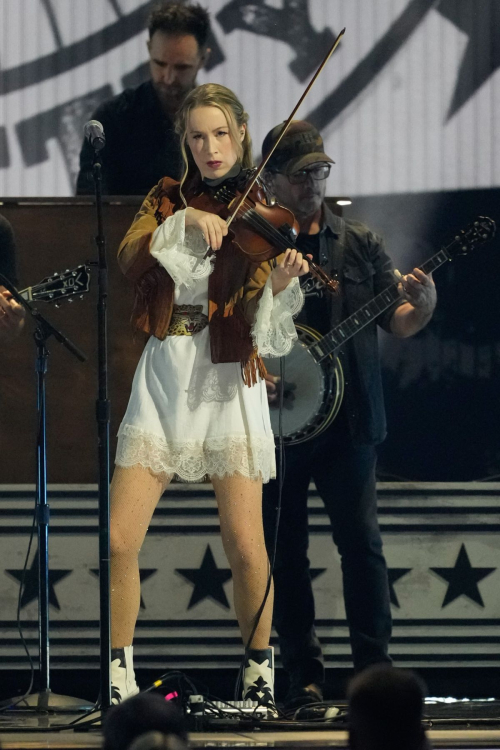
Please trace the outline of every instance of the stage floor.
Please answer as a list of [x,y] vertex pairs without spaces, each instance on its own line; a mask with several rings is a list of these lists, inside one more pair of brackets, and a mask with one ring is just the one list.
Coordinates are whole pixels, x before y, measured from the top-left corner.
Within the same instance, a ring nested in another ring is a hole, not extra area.
[[[193,748],[252,748],[259,747],[300,749],[310,747],[316,750],[335,747],[348,748],[347,735],[346,730],[327,730],[311,731],[297,730],[286,732],[225,732],[195,733],[190,735],[189,746]],[[65,732],[58,733],[22,732],[0,734],[3,750],[93,750],[101,747],[102,738],[99,732],[83,733]],[[500,730],[465,730],[429,730],[428,735],[434,748],[456,748],[500,748]]]
[[[315,721],[310,723],[279,720],[261,723],[260,727],[229,720],[223,724],[215,722],[199,731],[190,731],[189,746],[193,748],[251,748],[260,747],[296,749],[310,747],[315,748],[348,747],[347,724],[341,717],[333,722]],[[102,736],[99,724],[90,724],[90,716],[67,714],[44,714],[21,712],[0,714],[0,743],[3,750],[38,750],[44,748],[52,750],[93,750],[101,746]],[[435,748],[500,748],[500,701],[426,705],[425,723],[430,741]],[[343,712],[345,704],[337,701],[337,705]],[[99,714],[93,714],[92,720],[99,719]],[[74,727],[75,717],[78,721]]]

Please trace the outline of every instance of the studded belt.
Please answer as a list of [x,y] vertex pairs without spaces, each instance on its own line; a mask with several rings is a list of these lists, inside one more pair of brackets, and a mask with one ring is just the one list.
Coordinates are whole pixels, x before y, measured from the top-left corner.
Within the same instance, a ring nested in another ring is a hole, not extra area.
[[201,331],[208,325],[208,316],[202,312],[202,305],[174,305],[172,316],[167,335],[173,336],[180,335],[192,336]]

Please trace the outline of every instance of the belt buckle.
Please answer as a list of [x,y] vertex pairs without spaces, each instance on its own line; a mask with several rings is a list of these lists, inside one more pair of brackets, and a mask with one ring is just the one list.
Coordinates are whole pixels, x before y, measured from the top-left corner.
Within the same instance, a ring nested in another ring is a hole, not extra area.
[[207,317],[202,313],[203,305],[174,305],[171,324],[168,333],[171,335],[194,335],[204,329],[208,322]]

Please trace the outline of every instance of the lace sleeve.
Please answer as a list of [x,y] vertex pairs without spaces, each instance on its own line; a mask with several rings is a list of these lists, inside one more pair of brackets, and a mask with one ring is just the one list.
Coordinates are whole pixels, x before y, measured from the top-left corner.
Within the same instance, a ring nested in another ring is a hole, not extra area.
[[263,293],[259,301],[252,330],[252,339],[261,356],[266,356],[278,357],[286,355],[290,350],[293,343],[297,338],[297,334],[292,318],[299,313],[304,303],[304,299],[298,278],[294,278],[285,289],[273,297],[270,275],[264,287]]
[[205,258],[208,247],[202,236],[201,230],[193,226],[185,227],[185,210],[180,210],[166,219],[154,232],[151,241],[150,252],[167,271],[177,286],[183,285],[191,290],[194,286],[194,280],[207,277],[211,272],[213,268],[210,258]]

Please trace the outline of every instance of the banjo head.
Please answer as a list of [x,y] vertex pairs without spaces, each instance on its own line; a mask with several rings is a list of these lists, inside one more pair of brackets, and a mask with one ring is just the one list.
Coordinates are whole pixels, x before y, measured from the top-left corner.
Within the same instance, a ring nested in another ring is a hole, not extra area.
[[[325,429],[335,416],[340,405],[343,380],[340,364],[335,358],[335,366],[331,359],[325,364],[320,364],[315,360],[308,347],[321,338],[317,332],[304,326],[297,325],[298,340],[294,344],[290,352],[284,359],[284,386],[282,423],[284,440],[288,443],[304,442]],[[270,374],[280,376],[280,360],[276,358],[264,358],[265,366]],[[271,426],[275,435],[279,433],[279,406],[270,405]]]

